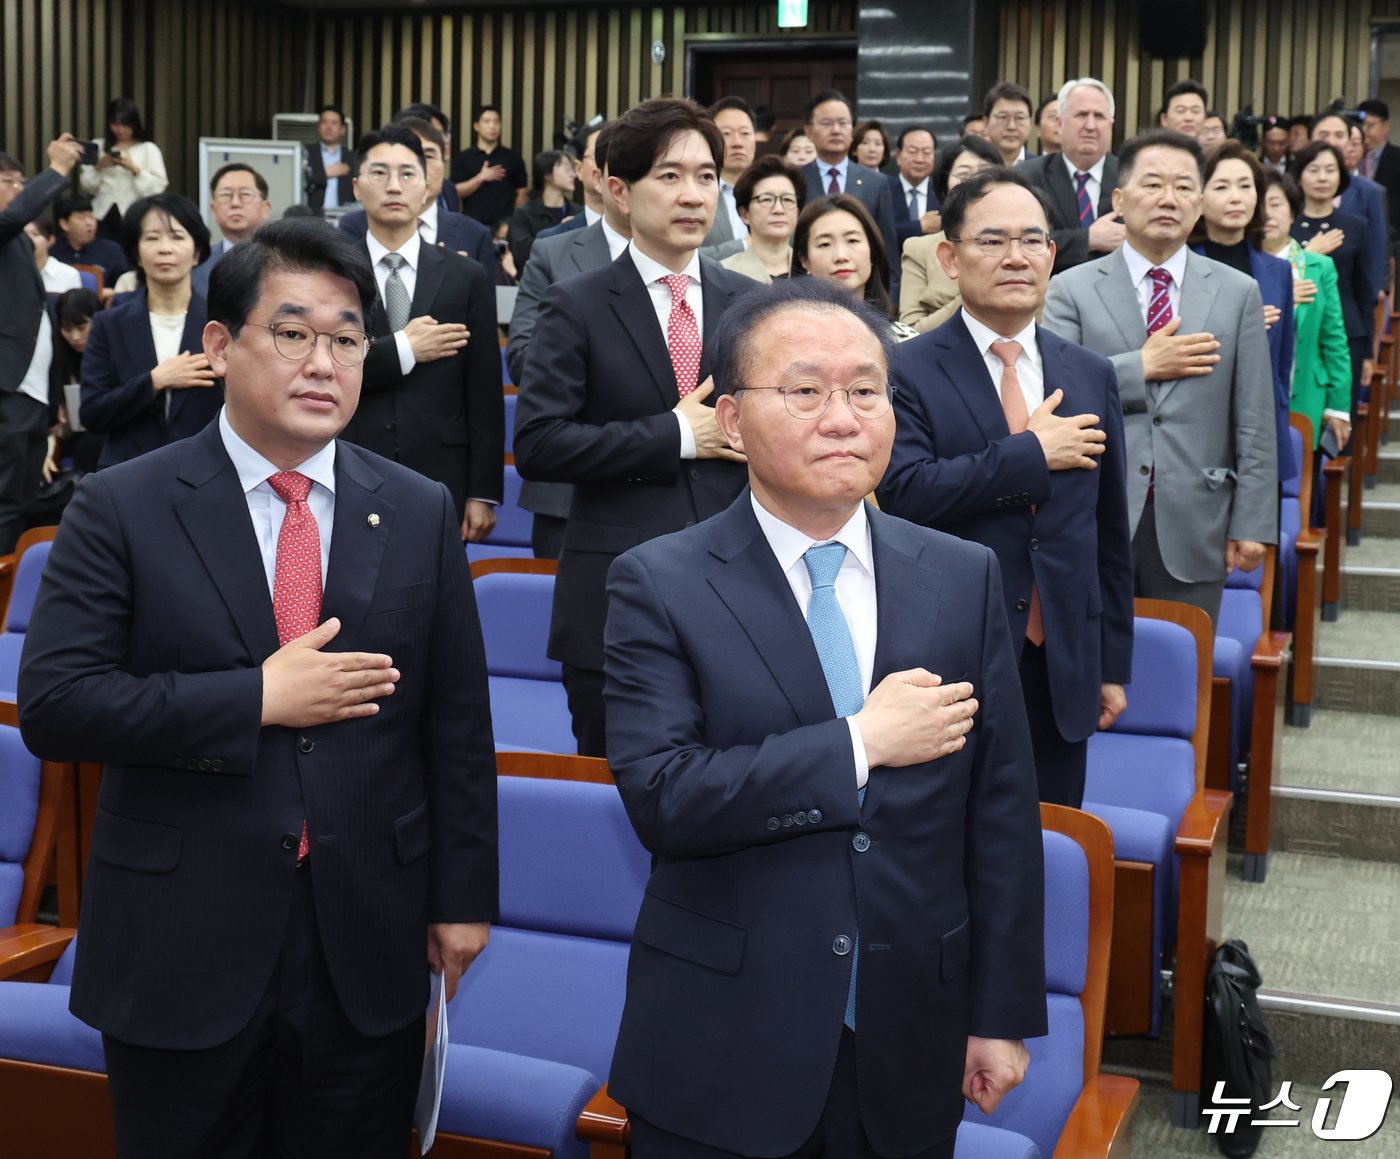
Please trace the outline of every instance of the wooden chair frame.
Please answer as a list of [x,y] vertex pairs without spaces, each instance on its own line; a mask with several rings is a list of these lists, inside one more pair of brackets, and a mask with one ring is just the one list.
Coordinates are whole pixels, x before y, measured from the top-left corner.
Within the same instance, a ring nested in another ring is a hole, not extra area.
[[3,608],[3,616],[0,616],[0,626],[8,622],[9,605],[19,560],[26,550],[35,543],[53,541],[57,531],[57,525],[49,525],[26,530],[19,538],[14,551],[10,554],[0,557],[0,608]]
[[471,576],[473,580],[487,574],[498,573],[509,573],[557,575],[558,560],[551,559],[529,558],[523,557],[499,557],[481,559],[470,563]]
[[[1318,569],[1318,554],[1323,553],[1325,567],[1333,566],[1326,562],[1331,555],[1339,555],[1344,546],[1340,539],[1328,535],[1326,530],[1310,527],[1315,465],[1314,432],[1310,421],[1304,415],[1292,414],[1290,423],[1300,434],[1302,442],[1302,457],[1299,501],[1301,513],[1301,530],[1295,547],[1297,555],[1297,589],[1295,593],[1292,657],[1289,673],[1286,718],[1288,724],[1303,727],[1309,726],[1315,679],[1315,659],[1321,614]],[[1340,576],[1340,559],[1334,567]]]

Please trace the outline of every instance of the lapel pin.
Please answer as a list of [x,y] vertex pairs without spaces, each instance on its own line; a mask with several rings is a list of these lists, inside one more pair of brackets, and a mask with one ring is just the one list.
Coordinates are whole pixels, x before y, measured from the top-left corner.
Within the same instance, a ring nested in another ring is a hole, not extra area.
[[379,515],[375,513],[372,513],[367,516],[367,525],[372,528],[377,528],[380,523],[380,519]]

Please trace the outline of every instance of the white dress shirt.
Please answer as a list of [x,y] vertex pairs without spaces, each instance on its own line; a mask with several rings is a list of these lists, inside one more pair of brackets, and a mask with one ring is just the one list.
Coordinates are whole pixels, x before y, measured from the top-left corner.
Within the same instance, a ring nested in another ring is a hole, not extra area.
[[[339,208],[339,178],[328,178],[324,193],[323,209]],[[327,169],[332,165],[341,163],[343,158],[342,145],[337,145],[333,148],[329,148],[321,142],[320,148],[323,170]]]
[[49,403],[49,378],[53,354],[53,328],[47,308],[40,312],[39,325],[34,352],[24,377],[16,388],[19,392],[48,407]]
[[927,177],[917,185],[913,185],[901,174],[899,179],[903,194],[904,204],[907,209],[911,191],[917,195],[917,211],[911,216],[915,219],[921,218],[929,209],[928,196],[931,178]]
[[[157,365],[182,353],[180,348],[186,321],[186,314],[166,315],[149,312],[148,317]],[[168,389],[162,392],[163,413],[168,419],[173,403],[174,392]]]
[[619,233],[607,222],[606,218],[600,217],[604,236],[608,246],[611,261],[616,261],[628,247],[631,239]]
[[1159,267],[1155,266],[1135,249],[1129,239],[1122,248],[1130,279],[1136,290],[1142,315],[1146,322],[1155,284],[1149,275],[1153,268],[1164,268],[1172,277],[1167,291],[1173,319],[1180,315],[1181,288],[1187,262],[1187,247],[1183,245]]
[[585,203],[583,212],[584,212],[585,227],[590,226],[603,219],[603,215]]
[[1004,363],[990,348],[993,343],[1006,340],[1017,341],[1023,350],[1014,364],[1028,415],[1043,403],[1045,395],[1043,368],[1033,320],[1020,332],[1014,335],[1000,335],[972,316],[964,308],[960,313],[964,323],[982,357],[1000,401]]
[[[1101,157],[1091,168],[1085,171],[1089,174],[1089,179],[1086,183],[1086,191],[1097,218],[1105,161],[1105,157]],[[1068,158],[1061,154],[1062,160],[1068,172],[1072,191],[1077,189],[1076,175],[1081,172]]]
[[[670,290],[660,279],[676,273],[640,251],[634,243],[629,243],[627,249],[650,295],[662,336],[664,341],[667,334],[672,305]],[[695,252],[683,273],[688,277],[686,301],[694,314],[698,332],[703,342],[704,328],[700,256]],[[687,419],[681,414],[678,406],[673,412],[678,420],[681,439],[680,458],[685,459],[696,459],[696,447],[694,433]]]
[[749,231],[747,225],[740,216],[735,198],[734,187],[721,179],[720,186],[720,207],[726,211],[731,224],[732,238],[741,239],[747,236]]
[[[836,581],[836,596],[850,632],[861,674],[863,694],[868,697],[872,683],[875,651],[878,632],[877,593],[873,564],[873,549],[864,503],[859,504],[850,518],[831,540],[815,540],[768,512],[751,492],[750,496],[756,518],[790,587],[805,621],[812,594],[811,578],[803,557],[809,548],[819,543],[839,542],[848,548]],[[847,717],[856,769],[856,788],[863,788],[868,781],[869,765],[862,735],[854,717]]]
[[49,257],[40,272],[46,292],[50,294],[61,294],[70,290],[83,288],[80,272],[72,266]]
[[[243,440],[232,428],[225,409],[221,409],[218,422],[221,438],[238,475],[263,563],[270,597],[274,590],[277,546],[281,528],[288,506],[266,480],[281,470]],[[324,591],[330,553],[335,504],[335,464],[336,442],[332,441],[293,469],[313,481],[306,501],[319,531],[322,587]]]
[[429,245],[436,245],[438,236],[438,214],[439,206],[434,199],[418,217],[418,233],[423,242]]
[[[407,291],[411,303],[416,291],[416,271],[420,259],[421,241],[420,234],[416,231],[397,251],[407,263],[399,268],[399,276]],[[381,301],[386,303],[385,290],[390,269],[382,260],[390,251],[375,236],[371,230],[366,233],[366,243],[372,264]],[[416,359],[407,335],[402,331],[393,334],[398,354],[401,373],[406,376],[416,367]]]

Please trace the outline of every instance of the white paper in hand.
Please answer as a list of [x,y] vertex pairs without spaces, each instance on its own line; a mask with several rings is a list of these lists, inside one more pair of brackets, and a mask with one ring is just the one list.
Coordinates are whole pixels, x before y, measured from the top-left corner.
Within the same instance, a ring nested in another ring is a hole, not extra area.
[[420,1154],[426,1154],[434,1143],[445,1076],[448,1040],[448,1022],[446,1010],[446,997],[442,974],[430,971],[430,998],[427,1012],[424,1062],[414,1116],[414,1125],[418,1132],[420,1141]]

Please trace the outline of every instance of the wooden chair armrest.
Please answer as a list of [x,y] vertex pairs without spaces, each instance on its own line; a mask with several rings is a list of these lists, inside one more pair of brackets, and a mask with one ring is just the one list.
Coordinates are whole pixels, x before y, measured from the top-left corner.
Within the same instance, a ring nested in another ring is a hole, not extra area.
[[[630,1140],[630,1124],[626,1109],[611,1098],[606,1085],[592,1098],[581,1113],[576,1128],[577,1137],[591,1146],[602,1145],[622,1149]],[[605,1150],[594,1154],[608,1154]]]
[[1301,555],[1306,554],[1315,557],[1325,544],[1326,535],[1325,528],[1303,528],[1300,533],[1295,543],[1295,550]]
[[1130,1153],[1130,1128],[1140,1100],[1140,1084],[1138,1080],[1124,1076],[1099,1073],[1084,1087],[1066,1123],[1054,1152],[1054,1159],[1125,1159]]
[[0,980],[46,981],[53,965],[60,958],[77,932],[75,929],[35,924],[23,924],[0,929]]
[[1262,669],[1280,669],[1284,663],[1291,640],[1291,634],[1284,632],[1274,632],[1266,629],[1256,642],[1251,659],[1251,666],[1257,672]]
[[1175,840],[1175,849],[1178,854],[1209,858],[1221,834],[1221,825],[1226,823],[1233,801],[1232,793],[1216,790],[1203,790],[1197,792],[1185,810]]

